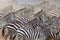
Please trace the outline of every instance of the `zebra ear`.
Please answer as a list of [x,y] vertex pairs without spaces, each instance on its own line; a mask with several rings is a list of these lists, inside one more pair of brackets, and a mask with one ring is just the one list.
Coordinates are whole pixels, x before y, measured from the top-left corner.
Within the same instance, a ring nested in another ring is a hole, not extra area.
[[14,13],[12,12],[8,14],[3,18],[5,20],[3,21],[10,22],[12,21],[15,20],[15,18],[16,18]]

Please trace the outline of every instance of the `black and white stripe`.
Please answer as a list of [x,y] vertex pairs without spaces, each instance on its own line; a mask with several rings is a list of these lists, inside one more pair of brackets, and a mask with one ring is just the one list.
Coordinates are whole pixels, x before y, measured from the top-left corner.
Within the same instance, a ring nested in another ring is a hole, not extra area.
[[[6,25],[3,27],[2,32],[3,37],[5,34],[5,29],[8,28],[9,33],[12,32],[13,29],[15,32],[14,32],[15,34],[16,30],[20,28],[20,27],[24,27],[22,22],[24,22],[19,19],[17,20],[13,20],[15,21],[10,22]],[[11,34],[9,34],[9,35],[10,35]]]
[[[20,22],[21,21],[16,20],[15,21],[8,23],[5,27],[9,29],[7,30],[10,30],[9,33],[10,37],[11,36],[19,34],[21,36],[26,36],[26,38],[29,38],[38,39],[38,38],[40,34],[41,33],[34,30],[32,25],[26,24],[25,25]],[[15,32],[12,34],[10,36],[10,32],[14,32],[12,31],[13,29]],[[4,29],[2,32],[4,36]],[[12,29],[11,31],[10,29]],[[12,40],[11,38],[10,40]]]
[[[3,33],[3,36],[4,36],[4,32],[5,30],[4,30],[5,28],[8,28],[9,31],[9,35],[10,35],[10,40],[14,40],[14,39],[18,33],[20,36],[25,36],[26,38],[29,38],[29,39],[34,39],[34,40],[40,39],[40,38],[42,34],[40,34],[42,32],[36,31],[33,29],[33,25],[31,25],[27,23],[27,24],[23,24],[23,21],[20,20],[19,18],[18,20],[14,20],[15,21],[9,22],[3,29],[2,33]],[[47,33],[45,30],[46,33],[45,34],[43,33],[44,37],[46,35],[47,36],[46,32]],[[11,38],[13,38],[13,39],[11,39]],[[49,34],[50,32],[48,33]],[[39,23],[37,22],[37,23]],[[34,23],[33,23],[34,24]],[[44,30],[43,30],[44,31]],[[11,33],[12,32],[12,33]],[[13,37],[12,37],[13,36]]]

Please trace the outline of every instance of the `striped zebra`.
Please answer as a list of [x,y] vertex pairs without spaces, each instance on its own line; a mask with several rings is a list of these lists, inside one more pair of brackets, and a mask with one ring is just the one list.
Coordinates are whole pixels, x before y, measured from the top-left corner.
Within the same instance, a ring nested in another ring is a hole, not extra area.
[[53,35],[54,40],[60,40],[60,16],[57,20],[57,17],[54,16],[51,18],[52,20],[51,19],[52,25],[55,25],[55,29],[57,30],[55,34],[54,32]]
[[[18,38],[17,36],[18,39],[16,40],[21,40],[21,37],[23,37],[23,39],[22,40],[45,40],[45,37],[43,33],[39,31],[35,31],[31,26],[32,25],[25,25],[24,27],[17,29]],[[44,37],[44,38],[43,39],[43,37]]]
[[[14,35],[15,34],[16,35],[17,30],[20,29],[21,30],[21,32],[24,32],[22,34],[24,33],[24,34],[26,34],[27,37],[28,37],[26,33],[27,33],[26,29],[28,29],[27,27],[25,28],[25,26],[21,24],[18,20],[17,22],[14,21],[14,22],[8,23],[3,30],[2,33],[4,37],[4,30],[5,28],[8,28],[9,32],[7,36],[8,38],[9,34],[11,34],[10,36],[10,40],[13,40],[13,39],[11,39],[12,38],[12,35]],[[13,34],[10,33],[15,32]],[[29,28],[30,30],[31,28]],[[25,29],[23,30],[23,29]],[[11,31],[13,31],[11,32]],[[5,39],[5,40],[7,40]],[[29,25],[28,26],[29,26]],[[30,26],[31,27],[31,26]],[[22,29],[21,29],[22,28]],[[25,30],[25,31],[24,30]],[[26,31],[26,32],[25,31]],[[32,34],[32,33],[31,33]],[[15,36],[14,36],[15,37]]]
[[[17,30],[18,34],[20,34],[18,36],[20,35],[21,36],[28,38],[26,40],[46,40],[49,36],[51,38],[54,36],[52,35],[54,32],[56,32],[56,29],[55,28],[53,28],[53,26],[49,25],[47,27],[39,31],[36,31],[28,27],[28,28],[21,28]],[[24,30],[24,29],[26,29]],[[51,34],[51,33],[53,33]],[[31,26],[30,27],[31,27]],[[25,36],[24,35],[25,35]],[[18,40],[19,40],[19,39]]]
[[[16,22],[14,21],[14,23],[13,22],[11,24],[10,23],[8,23],[7,28],[10,29],[10,31],[9,32],[12,33],[11,37],[10,38],[12,40],[11,38],[12,38],[12,35],[15,37],[13,39],[15,38],[17,32],[17,34],[20,34],[18,36],[20,35],[20,36],[26,37],[27,38],[31,40],[33,40],[34,39],[35,40],[35,39],[38,40],[39,36],[41,32],[37,32],[37,31],[35,31],[35,30],[31,29],[33,27],[29,25],[27,26],[27,25],[23,25],[21,23],[18,22],[17,24],[17,21]],[[45,31],[44,33],[42,33],[43,35],[47,36],[47,34],[46,34],[47,32]],[[12,33],[14,31],[15,32],[15,36],[14,33]],[[10,32],[12,28],[12,32]],[[51,28],[50,30],[52,30]],[[18,40],[20,40],[19,38]],[[29,27],[31,27],[29,28]],[[27,27],[28,27],[28,28]],[[52,31],[51,31],[52,32]],[[45,32],[46,32],[46,33]],[[44,34],[45,33],[45,34]],[[41,36],[40,36],[41,37]],[[20,37],[19,37],[20,38]],[[31,39],[30,39],[31,38]],[[27,39],[26,39],[27,40]]]
[[[6,35],[8,37],[10,34],[12,36],[16,31],[16,30],[22,26],[23,28],[23,23],[25,22],[21,19],[17,18],[16,20],[10,22],[3,27],[2,32],[3,37],[5,35],[4,32],[5,34],[5,29],[8,27],[8,31],[10,32]],[[8,26],[10,26],[14,28],[16,29],[9,28]],[[12,37],[9,38],[12,40]],[[19,25],[21,26],[16,26]]]
[[[21,33],[21,36],[22,34],[27,37],[28,39],[32,38],[31,40],[34,38],[35,39],[37,40],[40,34],[41,33],[33,30],[33,27],[31,25],[25,24],[24,26],[20,21],[16,20],[13,22],[8,23],[7,25],[5,25],[5,27],[3,28],[2,33],[3,36],[4,36],[5,30],[6,28],[8,28],[9,32],[8,32],[8,35],[5,36],[5,40],[6,40],[6,39],[10,35],[10,40],[14,40],[15,37],[16,37],[16,34],[19,34],[20,35],[20,33]],[[22,32],[22,33],[21,33]]]
[[[46,40],[46,37],[50,36],[50,34],[52,31],[50,28],[49,29],[47,28],[47,30],[46,29],[43,29],[43,31],[40,32],[40,31],[36,31],[34,30],[32,25],[29,25],[29,24],[25,24],[24,25],[20,21],[16,20],[14,22],[11,22],[6,25],[2,32],[4,37],[4,30],[5,30],[5,28],[8,28],[9,32],[8,32],[8,35],[10,35],[10,40],[14,40],[15,38],[18,35],[18,37],[17,37],[18,38],[17,40],[20,40],[21,38],[20,37],[23,37],[24,40],[26,38],[26,40]],[[8,36],[5,36],[5,37],[8,37]],[[43,37],[45,37],[43,38]],[[49,27],[49,26],[48,27]],[[49,30],[49,31],[48,30]],[[19,37],[19,38],[18,37]],[[6,40],[6,39],[5,40]]]
[[[4,36],[5,34],[4,33],[5,33],[5,29],[7,28],[8,29],[8,35],[6,34],[6,36],[5,36],[6,38],[10,35],[10,40],[14,40],[17,35],[18,35],[19,38],[17,40],[20,40],[21,39],[20,36],[23,37],[25,39],[26,38],[26,40],[38,40],[39,38],[40,40],[45,40],[46,37],[47,37],[47,35],[50,36],[50,34],[52,32],[52,30],[47,28],[47,30],[45,29],[43,30],[43,32],[40,32],[40,31],[36,31],[33,29],[33,25],[31,25],[27,23],[27,24],[23,24],[25,22],[19,19],[19,20],[14,20],[15,21],[9,22],[7,25],[5,25],[5,27],[3,28],[3,30],[2,30],[2,35]],[[48,27],[50,26],[51,27],[51,25],[48,26]],[[48,34],[47,34],[47,31],[48,31]],[[43,39],[43,37],[45,38]],[[52,27],[54,27],[52,26]],[[37,23],[38,23],[38,22]],[[34,24],[34,23],[33,23]],[[46,31],[45,30],[46,30]],[[48,30],[49,30],[49,31]],[[56,31],[56,30],[55,30]],[[5,40],[6,40],[6,39]]]
[[[57,40],[55,39],[59,39],[60,34],[59,36],[60,32],[59,33],[60,28],[59,30],[58,25],[54,24],[50,24],[52,25],[49,25],[46,27],[50,29],[50,40],[52,39]],[[48,32],[47,31],[47,33],[48,33]]]
[[[45,38],[44,34],[45,35],[46,34],[41,33],[40,31],[36,31],[33,29],[33,25],[27,24],[29,23],[25,24],[21,23],[21,22],[20,18],[19,20],[15,20],[11,22],[6,25],[5,26],[2,31],[2,35],[4,36],[5,30],[7,27],[9,31],[8,30],[8,34],[6,34],[5,39],[6,40],[9,35],[10,35],[10,40],[14,40],[17,34],[19,34],[18,37],[19,35],[27,38],[26,40],[28,39],[29,40],[29,39],[32,40],[36,40],[41,39],[39,40],[44,40],[43,37]],[[21,38],[20,37],[16,40],[20,40]],[[37,23],[38,23],[38,22],[37,21]],[[38,25],[37,24],[37,26],[38,26]],[[41,29],[41,28],[40,27],[40,29]],[[40,37],[41,37],[41,38],[40,39]]]
[[45,21],[49,20],[49,18],[46,14],[44,10],[43,12],[42,8],[41,11],[40,11],[36,14],[33,16],[36,17],[38,19],[44,21],[42,22],[47,22]]

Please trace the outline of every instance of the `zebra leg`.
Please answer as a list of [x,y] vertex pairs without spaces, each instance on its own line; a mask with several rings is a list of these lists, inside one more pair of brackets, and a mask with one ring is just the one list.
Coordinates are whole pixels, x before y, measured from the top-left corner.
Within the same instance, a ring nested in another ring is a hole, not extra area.
[[16,30],[13,30],[9,28],[8,31],[9,29],[10,40],[15,40],[16,36]]
[[15,40],[16,36],[15,34],[13,37],[13,40]]
[[5,39],[6,40],[8,39],[6,38],[10,35],[9,34],[7,30],[8,30],[5,25],[2,30],[2,35]]
[[4,38],[6,39],[4,40],[8,40],[7,39],[9,35],[9,34],[10,33],[6,34]]
[[18,34],[16,38],[18,40],[25,40],[24,36],[22,36]]
[[10,40],[13,40],[13,35],[10,35]]
[[6,29],[5,25],[2,30],[2,35],[4,38],[5,32],[5,27]]
[[16,34],[12,34],[11,36],[10,34],[10,40],[15,40],[16,36]]
[[13,40],[14,34],[15,36],[15,31],[11,29],[7,29],[9,30],[10,40]]

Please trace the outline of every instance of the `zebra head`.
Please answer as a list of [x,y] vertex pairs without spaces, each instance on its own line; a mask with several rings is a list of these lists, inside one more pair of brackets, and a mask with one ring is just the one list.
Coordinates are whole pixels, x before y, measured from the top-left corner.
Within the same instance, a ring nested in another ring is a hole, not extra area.
[[37,16],[36,17],[44,22],[46,22],[48,19],[48,15],[47,17],[46,13],[42,10],[40,11],[36,14],[33,16]]

